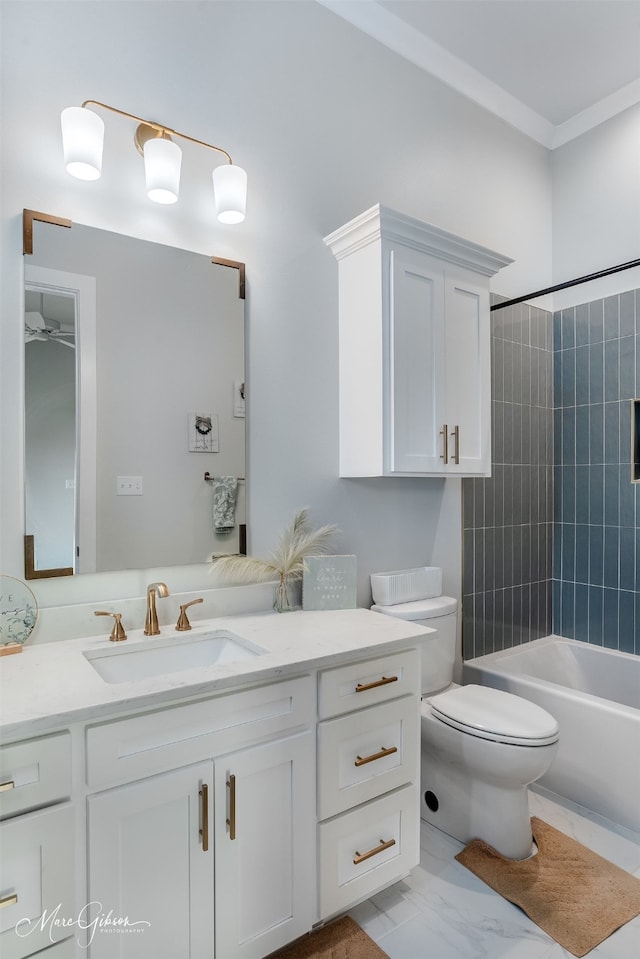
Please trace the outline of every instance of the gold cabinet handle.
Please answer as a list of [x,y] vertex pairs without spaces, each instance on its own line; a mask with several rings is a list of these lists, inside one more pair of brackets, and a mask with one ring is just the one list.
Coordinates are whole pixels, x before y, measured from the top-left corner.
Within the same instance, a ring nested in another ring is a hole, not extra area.
[[358,693],[382,686],[391,683],[398,681],[398,676],[387,677],[383,676],[380,680],[375,681],[371,683],[365,684],[358,683],[355,688],[355,692]]
[[15,788],[15,783],[13,780],[9,780],[0,783],[0,792],[3,792],[11,790]]
[[359,767],[369,763],[393,754],[398,751],[398,747],[394,746],[390,747],[382,747],[380,751],[374,754],[364,757],[357,756],[354,765]]
[[202,841],[202,848],[203,852],[207,852],[209,843],[209,815],[208,792],[208,785],[203,783],[199,793],[202,800],[202,805],[201,818],[202,826],[199,831]]
[[439,435],[443,436],[443,454],[441,454],[440,458],[443,459],[445,465],[447,465],[449,461],[448,442],[449,433],[447,424],[444,424],[442,429]]
[[0,898],[0,908],[4,908],[15,904],[18,902],[18,898],[17,894],[13,894],[4,898]]
[[380,844],[362,855],[356,851],[355,856],[353,860],[353,864],[356,865],[368,859],[393,846],[396,844],[396,840],[392,839],[385,841],[381,839]]
[[230,774],[226,784],[229,789],[229,817],[226,821],[226,823],[229,828],[229,836],[230,840],[235,840],[236,836],[236,778],[234,774]]
[[453,436],[454,440],[454,453],[453,460],[456,465],[459,465],[460,459],[460,430],[459,425],[456,425],[451,435]]

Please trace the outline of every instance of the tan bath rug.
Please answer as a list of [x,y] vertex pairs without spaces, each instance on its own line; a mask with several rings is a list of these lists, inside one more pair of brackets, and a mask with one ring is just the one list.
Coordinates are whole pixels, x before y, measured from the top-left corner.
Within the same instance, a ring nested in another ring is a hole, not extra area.
[[349,917],[345,917],[315,931],[272,955],[269,959],[389,959],[388,955],[366,934],[358,924]]
[[582,957],[627,922],[640,913],[640,880],[595,853],[536,817],[531,817],[532,830],[538,849],[537,855],[523,861],[510,861],[480,839],[473,840],[455,858],[502,896],[518,906],[544,931],[575,956]]

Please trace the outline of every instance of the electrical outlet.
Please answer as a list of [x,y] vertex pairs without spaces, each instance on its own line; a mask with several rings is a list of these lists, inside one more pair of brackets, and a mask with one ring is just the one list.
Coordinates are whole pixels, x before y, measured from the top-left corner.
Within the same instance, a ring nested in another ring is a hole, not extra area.
[[116,486],[117,495],[143,495],[143,481],[142,476],[118,476],[117,479],[117,488]]

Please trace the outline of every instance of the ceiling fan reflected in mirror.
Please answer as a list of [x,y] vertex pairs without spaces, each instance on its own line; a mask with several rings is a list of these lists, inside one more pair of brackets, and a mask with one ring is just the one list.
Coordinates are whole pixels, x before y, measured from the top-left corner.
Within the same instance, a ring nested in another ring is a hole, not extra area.
[[61,296],[28,290],[25,295],[25,343],[36,341],[54,341],[75,350],[75,332],[74,301],[69,297]]

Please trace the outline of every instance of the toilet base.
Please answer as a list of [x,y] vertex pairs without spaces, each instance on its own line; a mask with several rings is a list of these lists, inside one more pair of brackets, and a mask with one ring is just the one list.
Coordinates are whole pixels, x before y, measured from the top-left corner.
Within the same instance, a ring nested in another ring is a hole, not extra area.
[[471,775],[460,765],[422,743],[420,816],[427,822],[465,844],[475,838],[482,839],[507,858],[517,860],[528,858],[534,849],[531,829],[527,787],[519,785],[513,787],[481,781]]

